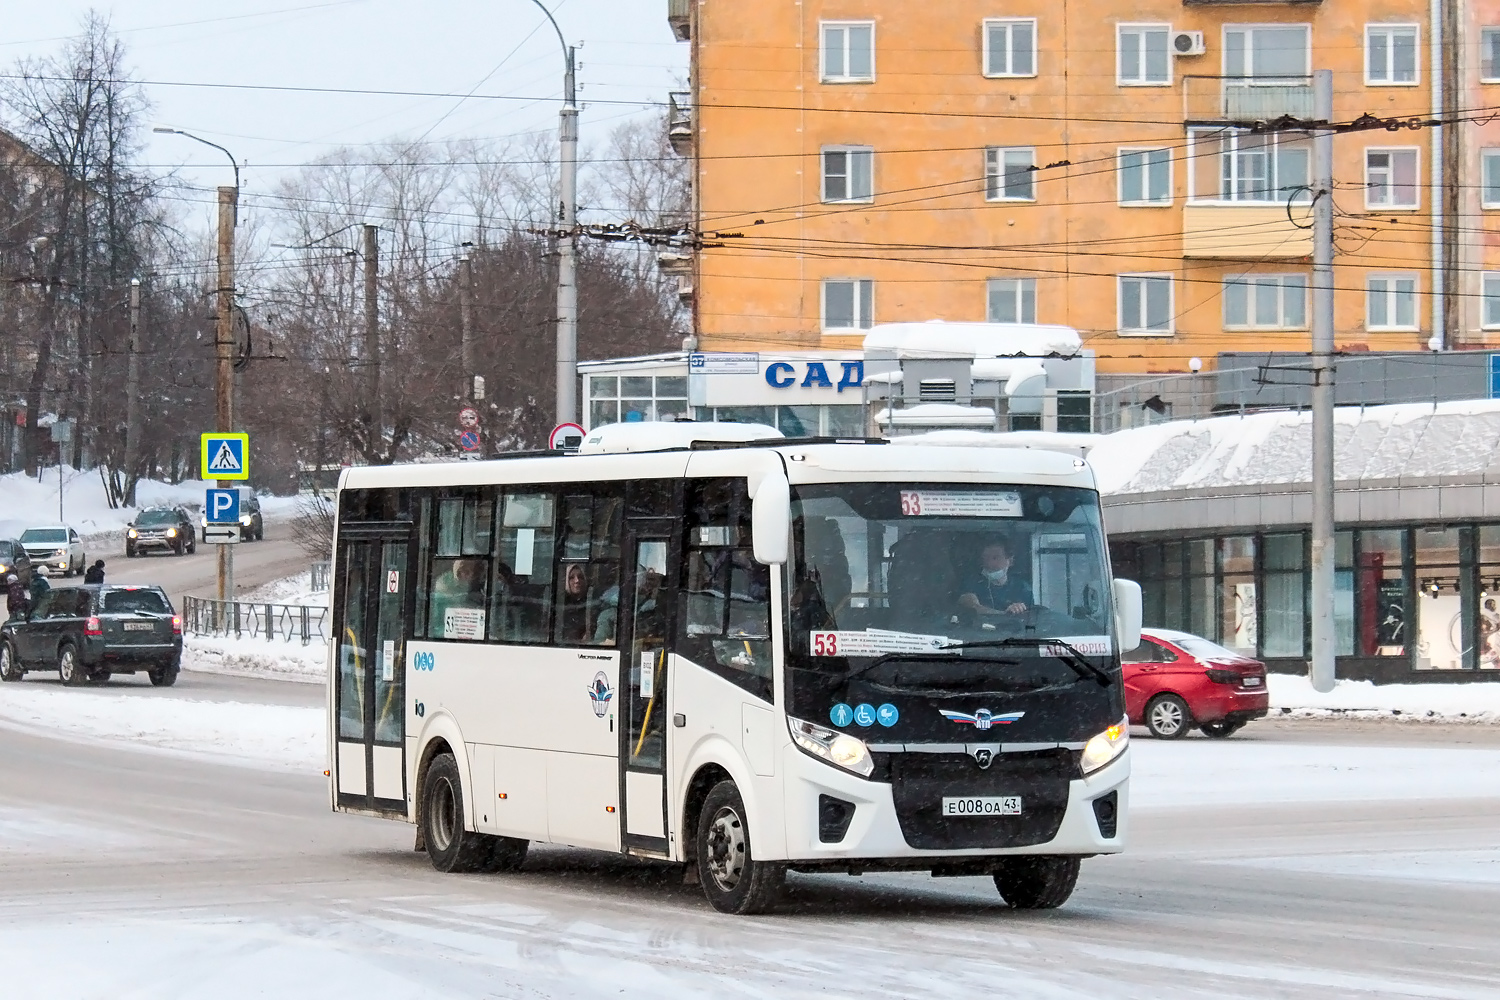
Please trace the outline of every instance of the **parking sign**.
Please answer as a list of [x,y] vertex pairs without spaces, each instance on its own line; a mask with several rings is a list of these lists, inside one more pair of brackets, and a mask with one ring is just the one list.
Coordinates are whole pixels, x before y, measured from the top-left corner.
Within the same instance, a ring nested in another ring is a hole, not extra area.
[[208,523],[215,524],[238,523],[240,519],[240,497],[238,489],[207,489],[204,509]]

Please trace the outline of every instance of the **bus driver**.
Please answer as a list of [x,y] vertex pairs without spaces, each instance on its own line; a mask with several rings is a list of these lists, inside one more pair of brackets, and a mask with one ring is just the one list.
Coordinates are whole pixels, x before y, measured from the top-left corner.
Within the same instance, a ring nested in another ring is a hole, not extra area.
[[1008,614],[1013,615],[1026,613],[1034,603],[1034,597],[1030,586],[1026,581],[1009,575],[1012,564],[1011,544],[1006,538],[997,536],[989,540],[982,549],[978,571],[964,585],[965,589],[958,598],[958,607],[964,611],[981,616]]

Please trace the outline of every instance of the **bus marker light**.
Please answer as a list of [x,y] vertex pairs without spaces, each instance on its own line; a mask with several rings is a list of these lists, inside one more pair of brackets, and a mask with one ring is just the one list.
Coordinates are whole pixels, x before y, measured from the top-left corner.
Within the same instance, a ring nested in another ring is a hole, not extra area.
[[605,809],[607,813],[614,813],[616,810],[615,806],[606,806]]
[[508,797],[508,793],[503,793],[498,793],[498,799],[502,800],[506,800]]

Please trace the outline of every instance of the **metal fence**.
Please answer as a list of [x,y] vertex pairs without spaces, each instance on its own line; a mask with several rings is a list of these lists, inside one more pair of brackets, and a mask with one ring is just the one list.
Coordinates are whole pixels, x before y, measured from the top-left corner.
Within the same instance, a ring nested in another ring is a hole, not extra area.
[[325,593],[329,591],[330,561],[321,561],[310,564],[310,592],[315,593]]
[[262,638],[269,642],[281,641],[288,642],[298,641],[305,646],[316,640],[327,641],[326,626],[329,608],[300,605],[236,602],[185,596],[183,609],[184,631],[192,635]]

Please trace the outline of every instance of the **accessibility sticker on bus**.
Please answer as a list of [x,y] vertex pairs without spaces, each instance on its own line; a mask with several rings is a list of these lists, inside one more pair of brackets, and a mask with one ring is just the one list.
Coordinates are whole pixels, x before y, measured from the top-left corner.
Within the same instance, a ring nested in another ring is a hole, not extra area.
[[870,629],[863,631],[814,631],[810,633],[810,644],[813,656],[870,656],[891,653],[928,653],[940,650],[951,641],[943,636]]
[[977,492],[934,490],[901,490],[900,495],[902,514],[906,516],[991,517],[1021,517],[1023,513],[1020,495],[1013,491]]

